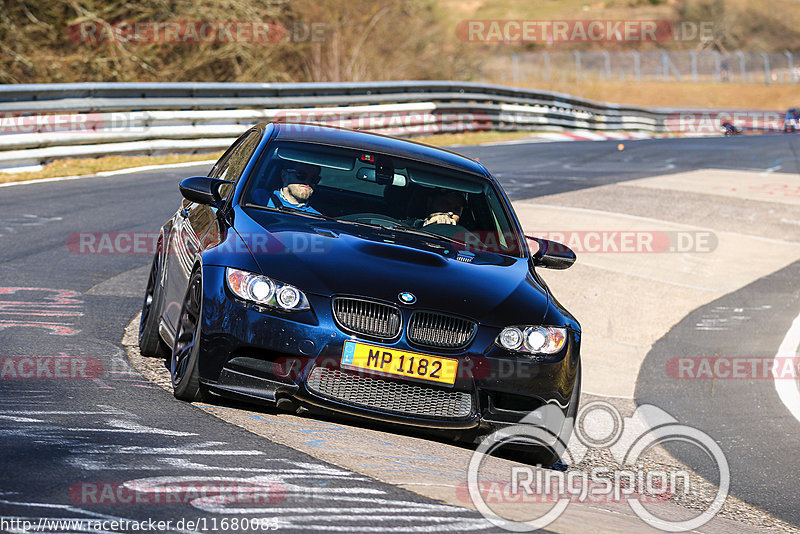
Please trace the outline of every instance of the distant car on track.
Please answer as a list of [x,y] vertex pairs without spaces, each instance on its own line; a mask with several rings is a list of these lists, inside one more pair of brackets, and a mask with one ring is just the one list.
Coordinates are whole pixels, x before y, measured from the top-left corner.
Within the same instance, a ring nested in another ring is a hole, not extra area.
[[[187,178],[179,185],[184,199],[176,214],[162,227],[146,290],[139,333],[140,352],[148,356],[165,355],[171,346],[170,367],[175,397],[188,401],[208,400],[216,396],[275,405],[279,408],[320,410],[446,433],[455,438],[471,438],[519,422],[527,414],[545,406],[557,407],[567,418],[576,416],[580,391],[580,325],[553,296],[536,268],[565,269],[573,263],[576,255],[565,246],[539,238],[535,252],[529,251],[520,223],[500,186],[482,164],[448,151],[380,135],[312,125],[260,123],[241,136],[204,177]],[[566,424],[545,447],[529,448],[537,462],[551,464],[558,458],[558,438],[567,443],[572,428]]]
[[800,108],[792,108],[787,111],[784,121],[784,133],[791,133],[800,131]]
[[743,134],[743,129],[729,122],[723,122],[721,127],[725,136],[739,135]]

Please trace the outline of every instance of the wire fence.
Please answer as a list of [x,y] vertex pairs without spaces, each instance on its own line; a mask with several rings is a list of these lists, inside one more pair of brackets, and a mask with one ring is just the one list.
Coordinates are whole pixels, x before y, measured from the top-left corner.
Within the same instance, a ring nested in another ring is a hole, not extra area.
[[800,82],[800,54],[796,55],[789,51],[782,53],[721,52],[713,51],[679,51],[640,51],[611,52],[607,51],[591,51],[520,53],[501,56],[483,66],[482,74],[485,79],[491,79],[501,83],[519,83],[543,81],[571,81],[596,80],[638,82],[656,81],[663,82],[695,82],[773,84],[795,84]]

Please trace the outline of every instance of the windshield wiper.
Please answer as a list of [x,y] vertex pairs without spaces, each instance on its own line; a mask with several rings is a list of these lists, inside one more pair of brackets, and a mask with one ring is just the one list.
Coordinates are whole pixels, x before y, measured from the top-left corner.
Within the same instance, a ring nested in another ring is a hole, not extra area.
[[366,227],[385,230],[391,230],[387,226],[371,223],[347,220],[317,213],[303,211],[282,205],[274,206],[266,206],[258,204],[248,203],[243,207],[267,210],[274,210],[283,213],[289,213],[303,215],[321,219],[334,222]]
[[395,225],[389,228],[394,231],[398,231],[419,236],[437,239],[438,240],[444,240],[453,243],[460,243],[462,242],[454,238],[445,236],[432,232],[403,225]]
[[309,216],[315,218],[319,218],[331,221],[338,221],[338,219],[318,213],[308,212],[282,205],[274,206],[266,206],[252,203],[248,203],[243,206],[249,208],[254,208],[258,209],[279,211],[283,213],[288,213]]
[[317,213],[306,212],[282,205],[276,206],[265,206],[257,204],[249,203],[244,207],[271,210],[275,210],[284,213],[298,214],[335,222],[387,231],[397,231],[418,236],[460,244],[462,242],[456,239],[432,232],[407,226],[400,224],[396,224],[392,226],[387,226],[378,224],[342,219]]

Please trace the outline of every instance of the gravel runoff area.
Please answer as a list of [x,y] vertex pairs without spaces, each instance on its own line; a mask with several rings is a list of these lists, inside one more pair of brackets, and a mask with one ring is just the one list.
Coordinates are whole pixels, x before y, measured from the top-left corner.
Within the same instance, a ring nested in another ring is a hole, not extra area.
[[[670,496],[670,501],[690,511],[703,511],[712,502],[717,491],[717,487],[692,471],[659,446],[651,449],[643,460],[634,467],[646,471],[657,470],[668,473],[689,473],[689,485],[694,491],[688,495],[678,492]],[[147,379],[168,391],[172,391],[168,362],[164,359],[144,357],[139,353],[137,340],[139,320],[138,314],[129,324],[124,333],[122,340],[129,360],[135,369]],[[728,496],[718,516],[742,524],[742,532],[748,532],[747,526],[779,533],[797,533],[797,528],[770,515],[732,496]],[[612,469],[617,465],[608,449],[591,449],[577,464],[557,465],[558,470],[590,472],[594,468]],[[630,399],[612,399],[583,394],[581,400],[581,405],[598,400],[610,402],[617,408],[623,417],[629,417],[637,407]],[[225,414],[199,406],[206,411],[227,421]],[[258,407],[254,404],[250,409],[257,411]]]

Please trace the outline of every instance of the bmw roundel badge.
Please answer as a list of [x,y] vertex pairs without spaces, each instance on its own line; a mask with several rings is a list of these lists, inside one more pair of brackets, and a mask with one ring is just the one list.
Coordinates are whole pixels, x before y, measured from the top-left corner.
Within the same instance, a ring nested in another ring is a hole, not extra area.
[[398,298],[402,303],[407,304],[414,304],[417,300],[416,296],[412,293],[408,292],[401,292],[398,296]]

